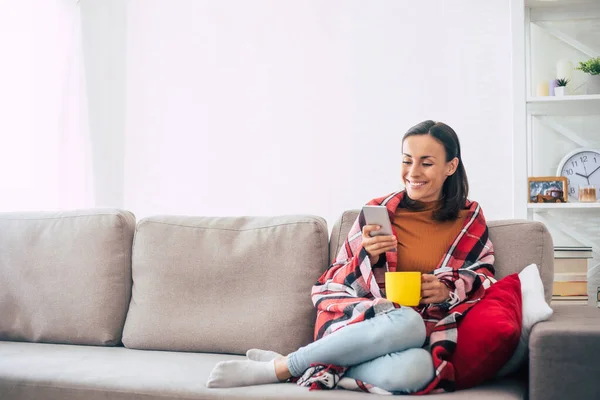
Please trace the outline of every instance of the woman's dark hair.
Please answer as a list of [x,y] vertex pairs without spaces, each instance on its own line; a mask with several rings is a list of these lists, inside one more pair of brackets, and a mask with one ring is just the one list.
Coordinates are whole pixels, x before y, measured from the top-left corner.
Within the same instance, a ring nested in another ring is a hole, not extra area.
[[[466,172],[461,157],[460,143],[456,132],[449,126],[443,123],[429,120],[420,123],[409,129],[404,135],[402,139],[402,144],[408,136],[429,134],[444,146],[446,157],[446,162],[451,161],[454,157],[458,157],[458,166],[454,174],[447,177],[442,188],[442,206],[434,212],[433,218],[438,221],[457,220],[460,210],[464,209],[467,198],[469,187]],[[404,207],[417,210],[422,208],[422,204],[411,199],[406,195],[404,197],[401,205]]]

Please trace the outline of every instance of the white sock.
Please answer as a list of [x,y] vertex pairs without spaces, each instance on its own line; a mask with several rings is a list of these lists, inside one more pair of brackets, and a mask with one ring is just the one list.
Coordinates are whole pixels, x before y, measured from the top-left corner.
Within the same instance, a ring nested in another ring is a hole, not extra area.
[[212,371],[205,385],[209,388],[222,388],[257,385],[279,382],[275,372],[275,366],[273,361],[266,362],[262,362],[250,360],[244,360],[240,361],[224,361],[217,364]]
[[246,352],[246,356],[251,360],[256,361],[271,361],[279,357],[283,357],[283,355],[273,351],[257,349],[251,349]]

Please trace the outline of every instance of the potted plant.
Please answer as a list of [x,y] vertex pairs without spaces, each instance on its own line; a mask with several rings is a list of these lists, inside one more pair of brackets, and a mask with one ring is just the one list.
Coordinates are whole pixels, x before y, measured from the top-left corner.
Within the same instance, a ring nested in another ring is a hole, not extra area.
[[600,94],[600,57],[596,57],[583,62],[579,62],[579,67],[575,68],[589,74],[587,82],[586,87],[587,94]]
[[555,80],[556,86],[554,90],[555,97],[556,96],[564,96],[569,94],[568,91],[567,85],[570,81],[569,79],[565,78],[560,78]]

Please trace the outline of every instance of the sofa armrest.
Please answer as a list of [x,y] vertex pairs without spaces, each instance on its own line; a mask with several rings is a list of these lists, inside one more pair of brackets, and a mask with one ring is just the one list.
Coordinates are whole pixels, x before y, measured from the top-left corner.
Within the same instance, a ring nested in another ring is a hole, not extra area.
[[570,399],[600,399],[600,309],[587,306],[557,305],[553,307],[554,313],[550,320],[535,325],[531,332],[529,344],[529,399],[533,400]]

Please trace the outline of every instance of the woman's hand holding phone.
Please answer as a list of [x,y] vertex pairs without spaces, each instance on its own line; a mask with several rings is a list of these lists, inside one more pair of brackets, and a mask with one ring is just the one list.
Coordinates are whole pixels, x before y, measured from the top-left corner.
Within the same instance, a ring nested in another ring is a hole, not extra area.
[[380,225],[364,225],[362,231],[362,245],[368,253],[370,259],[371,265],[376,264],[379,260],[380,255],[397,248],[397,238],[393,235],[387,235],[371,236],[371,232],[381,229]]

